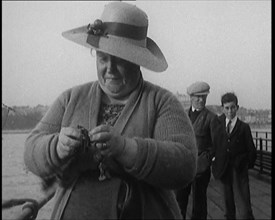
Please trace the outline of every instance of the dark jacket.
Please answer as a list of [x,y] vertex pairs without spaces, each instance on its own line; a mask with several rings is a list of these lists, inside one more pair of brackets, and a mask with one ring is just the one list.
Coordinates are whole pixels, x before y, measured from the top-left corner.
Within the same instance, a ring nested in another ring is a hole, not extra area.
[[226,130],[225,120],[226,118],[224,114],[216,117],[214,123],[213,135],[214,153],[215,159],[212,165],[212,171],[215,178],[218,179],[222,177],[225,171],[229,164],[234,166],[236,170],[246,169],[253,168],[256,158],[256,149],[253,140],[250,128],[248,124],[238,119],[232,131],[228,137]]
[[[193,123],[193,128],[195,133],[198,152],[199,158],[198,156],[197,173],[205,172],[204,171],[211,165],[211,161],[213,156],[213,147],[211,133],[212,128],[214,119],[216,115],[205,107],[199,114],[196,119]],[[192,110],[191,111],[191,107],[188,112],[189,117]]]

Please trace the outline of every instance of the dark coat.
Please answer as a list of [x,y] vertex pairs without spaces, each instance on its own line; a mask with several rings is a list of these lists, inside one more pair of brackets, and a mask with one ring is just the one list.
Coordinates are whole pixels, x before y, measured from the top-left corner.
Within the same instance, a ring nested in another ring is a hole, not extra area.
[[[211,134],[212,126],[214,119],[216,115],[205,107],[205,108],[201,110],[201,111],[193,123],[193,128],[195,133],[198,152],[199,158],[198,156],[197,172],[198,174],[203,172],[208,168],[210,167],[212,158],[213,156],[213,147]],[[190,106],[188,113],[189,117],[190,117],[191,112],[191,108]]]
[[226,118],[224,114],[215,118],[214,129],[212,130],[213,136],[214,153],[215,159],[212,165],[212,171],[215,178],[218,179],[222,177],[225,171],[229,164],[234,166],[236,170],[246,169],[253,168],[256,158],[256,150],[249,125],[238,118],[232,131],[228,137],[226,130],[225,120]]

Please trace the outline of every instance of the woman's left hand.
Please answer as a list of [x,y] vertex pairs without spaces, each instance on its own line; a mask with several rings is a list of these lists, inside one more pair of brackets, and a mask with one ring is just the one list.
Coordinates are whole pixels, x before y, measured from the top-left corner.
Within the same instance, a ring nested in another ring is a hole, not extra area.
[[99,125],[89,132],[89,137],[92,142],[96,142],[95,146],[100,152],[102,156],[108,156],[117,157],[121,156],[124,152],[125,148],[125,138],[122,136],[117,132],[115,130],[112,126],[106,125]]

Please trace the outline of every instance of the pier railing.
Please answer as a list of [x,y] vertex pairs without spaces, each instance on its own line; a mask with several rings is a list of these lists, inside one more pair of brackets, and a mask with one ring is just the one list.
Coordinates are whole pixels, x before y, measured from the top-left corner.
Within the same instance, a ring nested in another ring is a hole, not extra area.
[[254,169],[258,170],[260,174],[264,174],[269,175],[271,176],[272,164],[272,140],[271,136],[272,134],[271,132],[261,131],[252,131],[253,137],[254,142],[257,150],[257,158],[255,164]]

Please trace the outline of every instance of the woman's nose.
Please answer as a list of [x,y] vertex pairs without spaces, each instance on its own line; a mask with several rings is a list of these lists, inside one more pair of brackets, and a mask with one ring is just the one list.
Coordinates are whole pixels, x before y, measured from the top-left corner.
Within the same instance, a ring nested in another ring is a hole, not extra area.
[[114,70],[116,67],[116,61],[115,57],[111,56],[109,60],[108,59],[107,67],[110,72],[113,72],[110,70]]
[[115,57],[111,56],[110,55],[110,59],[108,61],[108,68],[114,68],[116,65],[116,61]]

